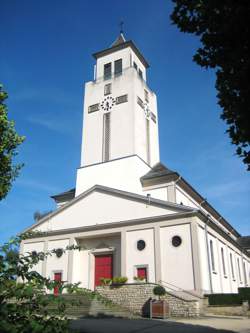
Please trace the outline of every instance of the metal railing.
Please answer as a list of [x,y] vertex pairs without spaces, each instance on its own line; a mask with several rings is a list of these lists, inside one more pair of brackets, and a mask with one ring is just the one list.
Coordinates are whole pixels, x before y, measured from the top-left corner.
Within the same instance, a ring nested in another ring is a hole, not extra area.
[[202,299],[203,297],[201,295],[197,294],[194,292],[186,290],[180,287],[168,282],[161,280],[160,279],[159,284],[160,284],[167,289],[170,289],[170,291],[181,292],[185,294],[187,294],[193,297],[196,297]]

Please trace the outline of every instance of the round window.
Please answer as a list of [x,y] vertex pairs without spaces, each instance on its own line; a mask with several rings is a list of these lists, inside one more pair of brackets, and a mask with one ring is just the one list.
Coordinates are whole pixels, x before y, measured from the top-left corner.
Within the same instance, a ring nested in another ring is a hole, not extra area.
[[141,251],[146,247],[146,244],[144,240],[141,240],[137,241],[137,248],[140,252]]
[[31,254],[33,257],[37,256],[37,251],[32,251]]
[[175,247],[177,247],[181,245],[182,241],[181,237],[179,236],[174,236],[172,239],[172,245]]
[[63,254],[63,249],[59,248],[58,249],[57,248],[55,252],[57,257],[60,258]]

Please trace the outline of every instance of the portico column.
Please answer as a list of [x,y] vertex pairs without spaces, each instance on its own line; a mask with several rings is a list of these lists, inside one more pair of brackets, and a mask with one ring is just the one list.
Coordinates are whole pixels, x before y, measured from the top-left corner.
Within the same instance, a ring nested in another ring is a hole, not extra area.
[[154,244],[155,268],[155,283],[159,283],[161,280],[161,258],[160,241],[160,228],[159,226],[155,226],[154,229]]
[[[69,250],[68,253],[68,266],[67,279],[68,283],[73,283],[73,268],[74,252],[76,250]],[[71,237],[69,240],[69,246],[71,246],[75,244],[76,242],[74,237]]]
[[122,230],[121,233],[121,276],[125,276],[127,275],[126,268],[126,230]]

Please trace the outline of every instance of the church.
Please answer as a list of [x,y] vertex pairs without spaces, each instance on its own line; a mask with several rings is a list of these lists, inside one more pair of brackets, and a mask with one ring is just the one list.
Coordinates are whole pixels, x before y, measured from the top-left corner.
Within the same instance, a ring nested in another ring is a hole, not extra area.
[[[25,231],[43,231],[44,235],[27,239],[22,242],[20,250],[23,253],[56,249],[56,253],[36,265],[35,270],[44,276],[72,283],[80,282],[81,287],[93,290],[101,283],[102,278],[127,277],[127,284],[140,280],[150,283],[158,283],[170,290],[186,290],[200,295],[212,293],[231,293],[250,284],[250,257],[248,237],[242,237],[230,223],[176,171],[171,170],[160,161],[158,126],[157,95],[147,86],[147,70],[150,65],[132,40],[125,40],[122,31],[111,46],[93,54],[95,61],[93,80],[85,83],[83,132],[82,139],[81,164],[76,173],[76,188],[51,196],[57,206],[55,210],[40,219]],[[74,250],[62,253],[61,249],[73,244],[81,246],[81,251]]]

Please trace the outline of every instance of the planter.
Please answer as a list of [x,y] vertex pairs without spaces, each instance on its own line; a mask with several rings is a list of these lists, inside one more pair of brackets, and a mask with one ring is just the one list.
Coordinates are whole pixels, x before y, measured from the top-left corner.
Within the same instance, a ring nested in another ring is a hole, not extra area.
[[169,307],[168,303],[164,300],[151,300],[150,303],[150,318],[161,318],[166,319],[164,318],[169,317]]

